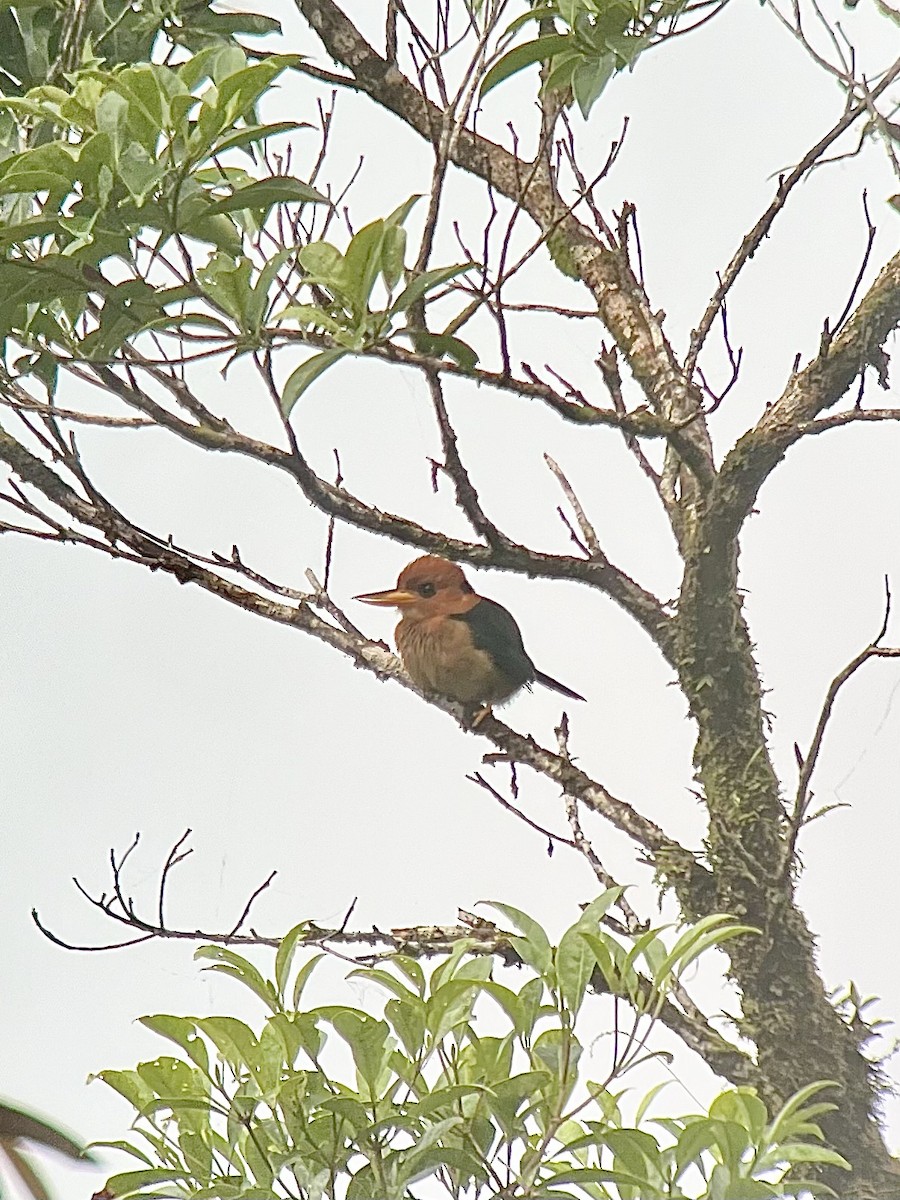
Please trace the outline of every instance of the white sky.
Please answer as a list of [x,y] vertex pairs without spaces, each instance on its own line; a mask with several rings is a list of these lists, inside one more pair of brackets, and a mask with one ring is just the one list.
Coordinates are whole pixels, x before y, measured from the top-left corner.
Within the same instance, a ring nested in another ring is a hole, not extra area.
[[[128,881],[137,896],[152,904],[156,875],[170,845],[190,826],[195,855],[172,880],[169,917],[172,926],[228,929],[252,889],[275,867],[279,877],[255,908],[254,927],[278,934],[305,917],[334,923],[358,895],[357,926],[447,922],[482,898],[500,899],[529,910],[558,934],[595,890],[589,870],[518,823],[465,780],[489,746],[401,689],[376,682],[310,639],[245,615],[191,588],[98,555],[9,537],[1,540],[0,797],[7,816],[3,858],[5,951],[0,1078],[3,1093],[92,1139],[122,1137],[130,1118],[124,1102],[86,1075],[169,1051],[134,1020],[146,1012],[255,1014],[229,981],[201,974],[184,942],[92,955],[65,952],[44,940],[29,919],[32,906],[61,937],[88,943],[115,939],[121,931],[93,915],[70,883],[74,874],[97,892],[108,887],[107,851],[143,834]],[[733,5],[702,32],[641,60],[635,74],[615,80],[585,126],[575,117],[587,164],[602,162],[625,113],[631,122],[624,150],[601,195],[604,205],[637,202],[648,287],[680,349],[725,262],[772,196],[776,172],[795,163],[841,113],[841,93],[757,4]],[[774,723],[772,744],[788,790],[796,784],[792,742],[807,746],[828,681],[879,628],[885,572],[900,591],[899,429],[887,425],[832,432],[794,450],[764,489],[744,537],[743,586]],[[590,773],[691,846],[703,836],[702,814],[690,792],[692,733],[682,700],[653,646],[610,601],[576,586],[479,573],[476,585],[515,612],[537,665],[588,696],[587,705],[570,705],[573,749]],[[848,803],[804,833],[801,897],[818,938],[824,979],[882,996],[881,1017],[900,1012],[895,909],[900,666],[873,662],[842,693],[814,786],[819,803]],[[867,281],[897,247],[899,216],[884,203],[898,188],[878,148],[815,173],[797,192],[732,295],[731,337],[746,348],[741,383],[712,421],[719,456],[781,391],[795,354],[813,354],[823,319],[841,312],[864,246],[863,187],[879,230]],[[612,559],[662,596],[675,595],[678,565],[651,490],[612,432],[576,430],[533,404],[452,384],[447,389],[464,456],[489,514],[515,538],[562,553],[568,539],[555,514],[559,493],[541,458],[548,450],[570,476]],[[130,516],[203,552],[239,545],[246,562],[294,587],[322,563],[324,523],[286,481],[244,462],[204,456],[157,432],[83,431],[80,445],[102,489]],[[332,446],[340,447],[347,487],[377,506],[467,537],[446,489],[432,497],[426,457],[440,449],[422,382],[385,366],[345,361],[301,400],[294,420],[313,465],[330,475]],[[340,96],[328,179],[341,183],[364,150],[367,164],[349,199],[356,228],[429,186],[429,153],[395,121],[352,95]],[[373,637],[390,635],[390,616],[351,603],[352,594],[390,585],[412,553],[397,544],[338,529],[332,593]],[[597,326],[520,323],[517,357],[552,365],[596,391]],[[203,396],[251,431],[277,438],[267,399],[244,365],[222,378],[210,370],[200,377]],[[841,15],[870,75],[895,55],[894,29],[863,4]],[[483,129],[498,138],[511,115],[526,136],[535,79],[532,71],[487,98]],[[504,713],[513,726],[549,743],[560,702],[547,693],[521,696]],[[648,882],[624,839],[599,820],[585,819],[602,859],[621,882]],[[564,831],[555,789],[523,772],[523,804],[535,819]],[[585,305],[585,295],[536,260],[527,287],[531,297]],[[448,209],[475,241],[482,217],[480,188],[462,180],[449,191]],[[90,1196],[108,1172],[51,1166],[59,1200]],[[314,113],[311,85],[284,79],[278,104],[292,115]],[[700,1065],[684,1057],[675,1074],[708,1097],[711,1080]],[[324,58],[294,20],[289,45]],[[688,1111],[694,1102],[673,1088],[659,1111]],[[444,236],[435,263],[458,261],[460,251]],[[706,362],[713,379],[724,370],[713,336]],[[711,1009],[726,1001],[707,982],[702,997]],[[634,901],[652,916],[653,894],[644,887]],[[298,134],[299,147],[313,151],[314,134]],[[868,403],[891,402],[869,385]],[[888,1104],[895,1144],[898,1108]]]

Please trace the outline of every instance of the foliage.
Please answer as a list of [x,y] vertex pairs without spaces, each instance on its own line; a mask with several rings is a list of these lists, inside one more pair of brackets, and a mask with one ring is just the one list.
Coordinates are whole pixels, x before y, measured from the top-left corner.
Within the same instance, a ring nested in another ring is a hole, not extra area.
[[49,82],[76,64],[67,60],[68,51],[77,48],[81,39],[109,65],[147,61],[162,35],[192,51],[233,43],[235,35],[261,35],[278,30],[281,24],[272,18],[253,13],[219,13],[212,11],[209,0],[151,0],[136,7],[131,0],[93,0],[89,5],[77,6],[38,0],[6,0],[0,7],[0,91],[7,95],[22,95],[32,88]]
[[552,0],[548,4],[534,0],[530,11],[518,17],[508,27],[501,45],[514,40],[533,22],[539,22],[541,35],[504,50],[483,77],[480,90],[482,97],[516,73],[538,62],[547,67],[541,90],[544,94],[561,96],[564,102],[576,102],[585,119],[615,72],[632,68],[640,54],[660,40],[666,28],[673,30],[678,18],[700,6],[684,0]]
[[[280,329],[287,323],[322,332],[333,345],[298,368],[287,382],[283,403],[286,414],[317,375],[348,351],[359,351],[387,338],[396,320],[466,269],[466,264],[430,269],[410,276],[405,267],[405,219],[418,197],[412,197],[384,220],[372,222],[353,236],[344,252],[325,240],[276,239],[264,224],[275,206],[327,203],[326,197],[304,181],[281,173],[258,179],[235,161],[236,152],[249,153],[302,122],[260,123],[255,113],[258,100],[294,57],[274,55],[252,66],[239,48],[215,45],[176,68],[149,63],[108,72],[93,64],[74,74],[70,88],[38,86],[21,98],[0,99],[7,145],[16,142],[26,124],[61,130],[61,135],[8,155],[0,164],[0,336],[29,352],[14,363],[18,374],[34,373],[53,390],[60,356],[104,361],[141,332],[191,334],[197,339],[249,350],[270,342],[265,326],[278,297],[295,296],[300,285],[314,290],[317,302],[284,304],[271,321]],[[475,352],[457,337],[431,335],[427,352],[474,364]],[[194,267],[187,247],[198,242],[212,248],[206,264]],[[380,278],[388,296],[383,310],[370,308],[373,289]]]
[[[451,1195],[583,1196],[595,1200],[650,1200],[669,1196],[699,1200],[761,1200],[812,1185],[785,1176],[797,1164],[847,1164],[824,1145],[815,1119],[835,1106],[813,1098],[828,1084],[814,1084],[793,1097],[773,1119],[751,1087],[726,1091],[704,1113],[652,1120],[645,1116],[659,1086],[638,1103],[632,1123],[625,1119],[621,1079],[629,1069],[655,1055],[646,1042],[655,1017],[688,964],[732,938],[753,933],[721,917],[690,927],[670,946],[664,930],[655,929],[629,941],[610,934],[600,922],[621,891],[613,888],[589,905],[555,948],[535,920],[503,904],[494,905],[520,931],[508,940],[522,967],[518,987],[496,979],[492,958],[472,955],[463,941],[427,976],[417,961],[401,954],[350,976],[390,993],[381,1016],[346,1004],[300,1009],[305,987],[322,954],[293,965],[308,928],[299,924],[282,942],[269,980],[249,961],[225,947],[203,946],[196,955],[249,989],[269,1011],[258,1032],[233,1017],[145,1016],[144,1025],[178,1045],[181,1055],[141,1063],[135,1070],[101,1072],[100,1077],[139,1110],[136,1125],[146,1144],[112,1143],[140,1160],[143,1167],[114,1175],[106,1186],[115,1196],[265,1197],[283,1195],[400,1199],[418,1182],[434,1176]],[[614,996],[616,1029],[606,1078],[591,1079],[599,1054],[584,1049],[591,991]],[[341,1043],[349,1052],[353,1068],[342,1066]],[[626,1006],[631,1018],[617,1028]]]

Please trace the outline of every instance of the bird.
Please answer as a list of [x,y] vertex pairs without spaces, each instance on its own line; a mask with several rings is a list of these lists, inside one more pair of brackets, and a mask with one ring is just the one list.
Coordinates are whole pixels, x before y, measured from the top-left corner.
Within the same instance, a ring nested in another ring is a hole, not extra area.
[[493,704],[502,704],[522,689],[538,683],[576,701],[584,697],[536,668],[525,649],[520,628],[512,615],[501,605],[476,593],[458,565],[438,556],[426,555],[408,564],[400,574],[395,589],[358,595],[354,599],[373,605],[397,607],[402,615],[395,634],[397,647],[407,673],[421,689],[464,704],[481,704],[479,720],[489,713]]

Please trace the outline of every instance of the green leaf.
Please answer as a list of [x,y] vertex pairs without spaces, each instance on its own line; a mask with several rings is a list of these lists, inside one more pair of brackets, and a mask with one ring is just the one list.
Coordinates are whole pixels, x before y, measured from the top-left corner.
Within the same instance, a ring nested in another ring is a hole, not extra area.
[[511,1139],[517,1128],[521,1128],[521,1119],[517,1124],[516,1117],[526,1100],[530,1104],[540,1099],[542,1091],[552,1083],[552,1075],[545,1070],[536,1070],[522,1073],[507,1079],[493,1082],[490,1093],[486,1098],[486,1104],[502,1128],[507,1139]]
[[158,74],[167,68],[146,65],[127,68],[119,73],[96,72],[95,76],[106,86],[119,93],[128,103],[127,120],[131,134],[149,154],[155,155],[159,141],[169,122],[169,105]]
[[771,1142],[778,1142],[782,1137],[790,1136],[797,1121],[802,1121],[806,1118],[801,1111],[808,1100],[822,1091],[833,1088],[839,1089],[841,1085],[834,1081],[824,1080],[811,1083],[791,1096],[773,1120],[767,1132],[767,1136]]
[[110,1177],[106,1183],[106,1189],[113,1197],[126,1196],[153,1184],[190,1180],[190,1175],[188,1171],[169,1168],[149,1168],[144,1170],[125,1172]]
[[474,264],[466,263],[440,268],[430,269],[417,276],[401,293],[388,310],[391,315],[395,315],[406,310],[423,298],[427,292],[431,291],[468,270],[472,269]]
[[547,34],[516,47],[506,53],[489,70],[482,81],[479,93],[482,98],[499,84],[530,65],[545,61],[571,48],[576,43],[572,34]]
[[481,1096],[487,1094],[488,1089],[476,1084],[464,1084],[441,1088],[429,1093],[420,1101],[408,1107],[408,1114],[417,1118],[429,1117],[437,1112],[453,1110],[458,1105],[459,1101],[470,1096]]
[[319,329],[332,334],[347,333],[347,324],[336,319],[319,307],[309,304],[289,305],[271,319],[273,323],[278,324],[284,321],[295,320],[302,325]]
[[161,1014],[140,1018],[140,1023],[152,1031],[172,1041],[184,1050],[196,1065],[204,1072],[208,1072],[208,1055],[206,1045],[198,1034],[193,1019]]
[[407,239],[406,231],[398,225],[389,225],[385,228],[381,251],[381,271],[388,290],[392,291],[399,281],[404,270]]
[[221,214],[244,209],[253,209],[266,210],[277,204],[294,202],[305,203],[330,203],[325,196],[301,180],[286,176],[273,176],[237,189],[228,197],[213,203],[207,211],[212,214]]
[[197,949],[194,954],[194,959],[213,959],[213,966],[203,969],[221,972],[239,980],[258,996],[273,1011],[278,1011],[278,999],[273,985],[264,979],[259,971],[252,963],[225,947],[213,945],[206,945]]
[[783,1142],[776,1147],[777,1158],[781,1161],[792,1163],[814,1163],[832,1166],[847,1170],[852,1170],[851,1164],[837,1152],[827,1147],[812,1143]]
[[[269,1017],[259,1037],[257,1059],[252,1065],[255,1077],[263,1096],[268,1100],[274,1099],[274,1094],[285,1070],[291,1069],[299,1047],[298,1039],[291,1036],[292,1031],[289,1023],[283,1014],[279,1013]],[[287,1040],[290,1036],[290,1047]]]
[[483,983],[483,991],[494,999],[511,1020],[517,1032],[521,1032],[522,1016],[520,1000],[518,995],[510,989],[496,982],[490,980]]
[[411,980],[419,996],[424,996],[425,990],[425,980],[424,973],[419,963],[412,957],[401,954],[392,955],[391,962]]
[[385,220],[385,226],[390,227],[402,225],[405,221],[412,209],[422,197],[422,194],[417,193],[411,195],[388,216]]
[[247,113],[279,74],[289,67],[299,66],[304,56],[272,54],[265,61],[241,69],[229,75],[218,84],[218,95],[216,105],[217,118],[221,120],[220,129],[233,125],[237,119]]
[[209,147],[209,152],[199,161],[204,162],[231,149],[241,149],[253,143],[301,128],[308,127],[308,122],[283,121],[264,125],[253,124],[233,130],[228,130],[221,136],[215,139]]
[[655,1139],[647,1132],[634,1129],[613,1129],[605,1134],[604,1140],[613,1152],[616,1166],[622,1165],[625,1170],[636,1175],[642,1175],[654,1189],[661,1187],[663,1180],[663,1162],[662,1153]]
[[666,1087],[670,1086],[672,1080],[663,1080],[663,1081],[651,1087],[643,1096],[635,1111],[634,1124],[640,1126],[648,1110],[656,1098]]
[[538,1065],[544,1065],[558,1080],[572,1080],[583,1050],[575,1037],[564,1029],[557,1028],[546,1030],[536,1039],[532,1051],[533,1057],[538,1060]]
[[343,256],[337,248],[328,242],[318,241],[309,244],[301,248],[297,256],[299,265],[314,279],[327,285],[336,280],[343,274]]
[[[276,953],[275,970],[275,980],[277,991],[284,1003],[287,982],[296,950],[308,934],[310,921],[303,921],[294,926],[281,941]],[[305,983],[318,962],[325,956],[321,953],[312,956],[301,968],[298,977],[302,977],[299,986],[295,983],[292,1005],[296,1010]]]
[[501,913],[518,928],[525,937],[512,939],[512,944],[524,962],[531,966],[542,976],[549,975],[552,963],[552,949],[546,933],[536,921],[520,910],[512,906],[496,902],[487,902],[495,909]]
[[713,1127],[722,1162],[728,1167],[734,1177],[739,1175],[744,1155],[751,1144],[751,1138],[748,1131],[742,1126],[732,1121],[714,1120]]
[[54,217],[34,216],[18,224],[8,225],[0,225],[0,247],[16,244],[22,244],[33,238],[42,238],[55,234],[60,226],[59,220]]
[[235,258],[225,253],[219,253],[212,258],[205,268],[197,272],[197,276],[207,296],[219,310],[240,324],[250,302],[252,294],[252,265],[248,258]]
[[377,984],[383,987],[399,999],[407,1000],[415,1003],[419,1001],[419,997],[387,971],[373,968],[360,968],[349,973],[346,979],[362,978]]
[[709,1117],[735,1122],[743,1126],[758,1141],[762,1136],[768,1117],[766,1106],[751,1087],[741,1087],[733,1090],[727,1090],[714,1099],[709,1108]]
[[445,334],[436,334],[422,330],[412,329],[404,332],[408,332],[416,351],[434,358],[449,357],[466,370],[473,371],[479,360],[478,354],[469,344],[454,336]]
[[594,104],[605,88],[615,70],[617,60],[615,54],[608,53],[595,60],[583,61],[573,72],[571,83],[573,94],[583,117],[587,119]]
[[415,1002],[392,999],[385,1004],[385,1015],[400,1039],[408,1054],[416,1058],[424,1048],[426,1024],[425,1005],[418,997]]
[[286,247],[272,255],[260,271],[250,290],[250,295],[245,307],[243,328],[258,338],[260,334],[264,318],[270,307],[270,292],[278,274],[295,253],[292,247]]
[[450,979],[434,991],[426,1004],[426,1022],[435,1044],[439,1044],[449,1033],[464,1025],[469,1021],[480,986],[478,982],[465,979]]
[[89,1077],[89,1081],[99,1079],[121,1095],[137,1110],[141,1111],[153,1102],[154,1094],[152,1090],[136,1070],[105,1070]]
[[382,1073],[395,1045],[386,1022],[367,1016],[361,1017],[353,1011],[345,1010],[334,1014],[332,1025],[338,1033],[349,1045],[359,1074],[369,1087],[370,1095],[374,1096]]
[[236,1018],[226,1016],[196,1017],[196,1025],[214,1044],[225,1061],[238,1070],[245,1067],[253,1070],[258,1064],[258,1052],[259,1046],[256,1036],[248,1026]]
[[190,13],[190,23],[192,28],[205,29],[223,37],[232,37],[236,35],[251,36],[262,36],[281,32],[282,28],[281,22],[273,17],[249,12],[221,13],[208,9],[198,9]]
[[381,267],[381,249],[385,228],[384,220],[378,219],[361,229],[352,239],[344,255],[344,269],[343,284],[358,313],[364,311],[368,304],[374,284]]
[[166,1105],[171,1107],[176,1101],[187,1099],[196,1101],[204,1106],[208,1106],[209,1082],[203,1073],[182,1060],[168,1056],[162,1056],[154,1060],[140,1063],[137,1069],[141,1078]]
[[559,1185],[570,1184],[586,1185],[592,1183],[611,1183],[621,1186],[634,1187],[648,1194],[656,1189],[646,1178],[622,1171],[593,1168],[573,1168],[560,1171],[542,1179],[542,1187],[547,1188]]
[[584,63],[584,56],[578,49],[573,49],[554,58],[552,68],[546,76],[542,90],[543,94],[549,94],[554,92],[561,93],[564,99],[572,85],[572,81],[575,71]]
[[282,411],[285,417],[289,417],[294,406],[303,394],[322,373],[349,352],[344,349],[330,349],[318,353],[295,369],[284,386],[281,402]]
[[136,1158],[149,1167],[153,1166],[151,1159],[141,1150],[136,1147],[131,1143],[124,1139],[116,1139],[118,1140],[100,1141],[96,1141],[89,1143],[86,1149],[99,1149],[106,1148],[115,1149],[128,1154]]
[[690,926],[678,940],[675,945],[654,973],[654,983],[659,986],[665,983],[670,972],[680,974],[695,960],[709,949],[737,936],[750,933],[760,933],[755,927],[734,923],[727,914],[711,914]]
[[596,964],[593,952],[583,935],[589,931],[602,940],[605,936],[599,928],[599,923],[609,910],[621,897],[624,888],[614,888],[606,891],[587,906],[579,919],[561,938],[555,956],[557,977],[565,1001],[573,1016],[577,1014],[583,1001],[586,989]]
[[433,970],[429,983],[433,995],[437,990],[448,979],[453,978],[456,972],[475,943],[473,938],[462,938],[454,942],[451,950],[446,959]]

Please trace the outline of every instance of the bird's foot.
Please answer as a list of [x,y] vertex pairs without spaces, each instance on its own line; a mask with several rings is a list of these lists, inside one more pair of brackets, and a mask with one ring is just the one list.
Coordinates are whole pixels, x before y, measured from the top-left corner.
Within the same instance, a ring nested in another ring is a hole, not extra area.
[[477,729],[482,722],[489,716],[493,716],[492,706],[488,704],[480,707],[475,713],[470,724],[472,729]]

